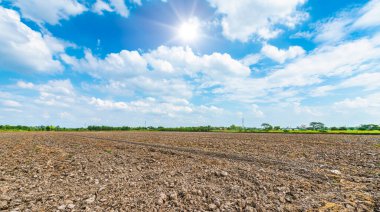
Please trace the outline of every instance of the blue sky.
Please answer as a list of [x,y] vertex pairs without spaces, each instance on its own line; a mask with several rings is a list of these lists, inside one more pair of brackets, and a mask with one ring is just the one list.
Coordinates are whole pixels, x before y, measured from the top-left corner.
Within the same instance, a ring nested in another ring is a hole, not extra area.
[[266,0],[101,0],[0,0],[0,124],[40,125],[57,125],[71,127],[80,127],[89,125],[140,126],[146,121],[149,126],[183,126],[206,125],[228,126],[232,124],[240,124],[243,116],[246,126],[260,126],[264,121],[285,127],[294,127],[314,121],[321,121],[330,126],[353,126],[365,123],[380,123],[380,26],[380,0],[365,1],[343,0],[292,0],[286,1]]

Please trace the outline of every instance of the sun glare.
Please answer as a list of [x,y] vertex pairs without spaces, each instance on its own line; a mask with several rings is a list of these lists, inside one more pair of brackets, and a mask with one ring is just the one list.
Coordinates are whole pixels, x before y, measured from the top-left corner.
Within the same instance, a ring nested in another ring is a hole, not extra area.
[[178,30],[178,34],[179,38],[185,42],[192,42],[196,40],[199,36],[199,24],[197,20],[196,19],[192,19],[184,23],[180,26]]

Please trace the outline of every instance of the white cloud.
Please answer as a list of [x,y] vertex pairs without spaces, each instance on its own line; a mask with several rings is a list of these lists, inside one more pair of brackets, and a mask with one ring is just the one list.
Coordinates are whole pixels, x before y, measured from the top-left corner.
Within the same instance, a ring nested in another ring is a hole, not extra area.
[[161,46],[155,50],[142,54],[135,51],[128,51],[124,50],[119,53],[108,54],[104,59],[97,58],[87,51],[84,58],[79,59],[65,55],[61,58],[75,70],[88,73],[97,78],[110,81],[106,87],[116,90],[138,91],[154,95],[173,93],[177,96],[188,97],[192,96],[193,83],[203,88],[224,84],[234,78],[248,77],[250,74],[250,69],[227,54],[214,53],[209,55],[196,55],[190,48],[180,47],[171,47]]
[[245,77],[249,76],[250,72],[250,69],[246,66],[240,63],[239,61],[235,60],[228,54],[212,53],[214,54],[208,55],[204,55],[201,59],[201,69],[205,74],[209,75],[214,78],[220,78],[241,77]]
[[18,81],[17,84],[18,87],[25,89],[30,89],[34,88],[34,84],[30,82]]
[[336,86],[328,85],[324,85],[326,86],[322,86],[318,87],[311,91],[311,96],[316,97],[325,96],[331,91],[337,88],[334,87]]
[[38,98],[33,99],[33,102],[40,105],[67,107],[70,107],[71,104],[75,103],[77,96],[75,92],[74,86],[72,84],[70,80],[66,79],[67,80],[51,80],[44,84],[34,84],[30,82],[18,81],[16,85],[21,89],[25,89],[32,90],[38,92]]
[[213,106],[207,106],[203,105],[199,106],[195,106],[191,104],[185,99],[167,99],[160,101],[155,98],[149,97],[145,99],[142,99],[129,102],[117,102],[110,100],[104,100],[97,98],[92,97],[89,104],[95,105],[98,109],[105,110],[123,110],[129,112],[137,112],[145,114],[152,114],[165,115],[170,117],[174,117],[190,113],[222,113],[223,109]]
[[313,52],[288,64],[283,68],[275,71],[265,78],[270,87],[304,86],[322,82],[322,77],[347,77],[356,73],[361,73],[367,71],[377,71],[372,69],[380,64],[379,57],[380,59],[380,35],[377,35],[371,38],[363,38],[335,45],[323,46],[314,50]]
[[257,36],[265,39],[269,39],[277,36],[282,31],[276,29],[276,25],[283,25],[292,28],[297,24],[308,17],[307,13],[299,11],[298,8],[304,4],[307,0],[291,0],[287,1],[269,0],[265,1],[257,0],[208,0],[213,8],[214,6],[218,13],[222,15],[222,19],[221,23],[223,28],[223,33],[228,39],[246,42],[254,36]]
[[367,96],[352,98],[354,99],[347,99],[335,103],[334,106],[337,111],[344,112],[350,111],[353,112],[352,110],[359,110],[361,114],[362,113],[366,113],[380,115],[380,93],[374,93]]
[[380,88],[380,73],[363,73],[350,78],[348,78],[337,84],[333,85],[327,85],[319,87],[312,91],[312,95],[315,96],[324,96],[328,94],[330,92],[334,90],[341,89],[351,88],[355,87],[359,87],[363,88],[367,91],[375,90]]
[[380,0],[372,0],[363,7],[358,13],[362,15],[353,23],[353,27],[356,28],[364,28],[378,26],[380,25]]
[[35,0],[15,0],[13,4],[20,9],[23,17],[34,21],[41,24],[41,23],[58,24],[61,19],[65,20],[69,19],[69,17],[78,15],[82,13],[87,10],[85,6],[75,0],[55,0],[51,1]]
[[320,42],[332,43],[340,41],[346,37],[349,32],[350,31],[349,26],[350,25],[352,20],[344,16],[345,17],[340,17],[329,19],[329,20],[322,23],[318,26],[316,35],[314,39],[315,41]]
[[348,37],[351,33],[356,32],[363,29],[380,26],[380,16],[377,14],[380,14],[380,0],[371,0],[362,7],[360,8],[356,7],[349,10],[344,10],[339,13],[335,17],[327,19],[317,24],[314,40],[318,42],[332,43],[341,41]]
[[112,12],[113,10],[108,3],[105,2],[101,0],[97,0],[93,5],[92,7],[92,11],[100,15],[104,14],[103,13],[103,11]]
[[33,30],[21,22],[19,14],[12,10],[0,7],[0,28],[2,29],[0,32],[0,67],[5,70],[11,71],[30,72],[36,71],[37,72],[53,72],[62,71],[63,67],[59,61],[55,59],[55,56],[63,51],[65,47],[64,43],[48,35],[41,35],[40,33]]
[[[274,55],[267,54],[282,64],[293,57],[293,60],[270,71],[266,77],[250,77],[251,72],[248,66],[251,62],[247,62],[243,59],[239,61],[226,54],[215,53],[206,55],[195,54],[189,47],[171,47],[163,46],[145,53],[134,52],[137,59],[132,61],[141,61],[139,68],[134,68],[130,66],[132,60],[120,55],[131,52],[109,54],[103,59],[98,58],[89,53],[85,58],[79,59],[68,57],[64,60],[75,70],[86,72],[103,80],[101,85],[87,85],[87,89],[92,89],[109,94],[122,95],[131,97],[136,95],[153,96],[160,102],[164,96],[180,98],[188,100],[194,97],[211,95],[211,101],[218,102],[232,101],[242,103],[278,103],[285,99],[291,99],[305,92],[301,87],[306,88],[311,85],[327,82],[332,78],[345,79],[352,76],[368,72],[375,72],[380,62],[380,35],[372,36],[337,44],[324,45],[306,54],[302,48],[291,47],[287,50],[282,50],[274,47]],[[294,105],[295,112],[303,112],[316,116],[320,114],[312,108]],[[331,91],[331,88],[325,87],[320,93]],[[109,58],[118,58],[115,63]],[[246,61],[255,55],[249,55]]]
[[89,103],[98,107],[102,109],[127,109],[128,107],[128,105],[124,102],[116,102],[108,100],[104,100],[92,97]]
[[[131,100],[115,100],[111,97],[104,99],[90,95],[80,94],[71,83],[70,80],[52,80],[41,84],[33,83],[34,87],[26,86],[24,91],[18,87],[16,92],[13,90],[16,86],[7,86],[3,88],[12,92],[0,92],[0,97],[5,100],[11,100],[13,106],[15,106],[15,102],[24,102],[28,104],[22,104],[22,110],[17,107],[8,107],[12,104],[9,101],[5,107],[0,107],[0,117],[8,117],[3,124],[53,125],[57,125],[69,127],[78,127],[91,125],[134,126],[141,126],[146,119],[148,125],[159,126],[174,126],[205,125],[216,123],[212,117],[220,118],[228,114],[221,108],[210,104],[204,105],[195,105],[189,102],[186,98],[170,96],[157,96],[157,98],[136,96]],[[29,82],[24,82],[24,84],[29,84]],[[2,99],[0,105],[3,105]]]
[[[126,18],[130,15],[130,11],[126,3],[125,4],[125,0],[109,0],[109,2],[107,2],[102,0],[98,0],[93,4],[92,9],[92,11],[98,14],[102,15],[103,13],[103,11],[111,12],[115,12],[122,16]],[[130,0],[130,2],[139,6],[142,6],[142,1],[140,0]]]
[[4,100],[1,102],[3,106],[14,108],[20,107],[22,106],[19,102],[12,100]]
[[143,93],[144,95],[157,96],[171,96],[175,97],[188,98],[192,97],[193,93],[193,87],[189,83],[184,80],[180,78],[161,78],[155,75],[153,76],[139,76],[122,79],[113,79],[109,80],[104,83],[100,84],[89,84],[87,83],[83,84],[83,88],[87,90],[95,90],[100,93],[110,94],[123,97],[128,96],[130,97],[135,95],[138,93]]
[[91,75],[98,78],[116,78],[128,76],[135,76],[141,74],[147,70],[147,63],[143,57],[136,51],[130,51],[124,50],[119,53],[113,53],[106,56],[107,58],[101,59],[94,57],[90,51],[86,50],[85,53],[85,57],[81,59],[77,59],[73,57],[66,55],[62,55],[63,61],[73,66],[74,69],[80,71],[87,72]]
[[172,47],[160,46],[159,48],[143,55],[152,66],[154,70],[160,71],[163,66],[157,66],[151,61],[160,61],[165,63],[169,66],[171,70],[175,70],[175,74],[179,74],[184,75],[193,76],[198,73],[201,73],[214,79],[218,78],[233,77],[249,76],[250,72],[249,68],[238,61],[232,58],[229,54],[225,54],[215,53],[208,55],[196,55],[190,48],[178,47]]
[[255,64],[259,62],[262,58],[260,54],[251,54],[247,55],[239,61],[243,64],[247,66],[250,66]]
[[73,104],[74,104],[76,100],[76,96],[73,85],[71,84],[70,80],[53,80],[45,84],[38,86],[38,90],[40,94],[39,98],[35,101],[37,103],[43,105],[58,107],[69,107]]
[[[335,83],[358,74],[358,78],[354,78],[349,82],[354,87],[358,87],[365,82],[367,84],[366,89],[376,89],[375,85],[369,86],[375,81],[376,74],[359,76],[360,74],[367,73],[378,73],[380,64],[380,34],[371,37],[367,37],[354,40],[333,45],[324,45],[305,55],[295,59],[269,72],[267,76],[258,78],[242,77],[228,80],[220,86],[213,88],[211,92],[219,97],[217,99],[244,102],[248,103],[267,102],[273,100],[272,103],[291,98],[301,94],[307,90],[309,86],[313,86],[322,83]],[[320,88],[312,92],[312,96],[320,96],[334,89],[329,85]],[[360,84],[358,81],[364,81]],[[366,79],[370,77],[374,79]]]
[[367,89],[368,90],[373,90],[379,88],[380,88],[380,68],[378,68],[378,72],[376,73],[366,73],[355,76],[344,81],[339,85],[336,87],[339,88],[360,87],[363,87]]
[[302,47],[298,46],[291,46],[286,50],[278,49],[277,47],[267,44],[265,44],[261,50],[261,53],[266,56],[279,63],[284,63],[286,60],[293,59],[300,56],[304,55],[306,53],[304,49]]
[[311,32],[305,31],[301,31],[296,33],[293,35],[289,37],[292,38],[302,38],[309,39],[313,37],[313,33]]
[[140,6],[142,5],[142,1],[140,0],[132,0],[132,2]]
[[124,0],[110,0],[110,3],[113,7],[116,12],[120,15],[124,17],[128,17],[130,12]]

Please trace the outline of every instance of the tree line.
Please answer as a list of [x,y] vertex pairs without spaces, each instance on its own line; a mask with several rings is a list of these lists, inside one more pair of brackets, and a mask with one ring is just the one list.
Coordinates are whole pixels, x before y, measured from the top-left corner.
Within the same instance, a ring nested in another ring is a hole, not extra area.
[[371,131],[380,130],[380,125],[372,124],[364,124],[357,127],[326,127],[326,125],[320,122],[312,122],[307,125],[302,125],[295,128],[285,128],[278,126],[274,126],[268,123],[261,124],[261,128],[244,127],[235,125],[232,125],[228,127],[204,126],[186,127],[164,127],[160,126],[156,127],[151,126],[147,127],[135,127],[123,126],[119,127],[109,126],[91,126],[79,128],[69,128],[57,126],[33,126],[11,125],[0,125],[0,131],[167,131],[190,132],[206,132],[219,131],[250,132],[281,131],[285,132],[294,131],[317,131],[321,132],[334,131],[350,131],[348,130]]

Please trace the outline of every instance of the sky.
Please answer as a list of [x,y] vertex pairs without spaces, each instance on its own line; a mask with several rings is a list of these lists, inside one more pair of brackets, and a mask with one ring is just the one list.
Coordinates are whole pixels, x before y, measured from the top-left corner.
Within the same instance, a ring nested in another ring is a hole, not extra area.
[[25,125],[56,125],[68,127],[84,127],[90,125],[129,126],[167,126],[193,126],[208,125],[219,126],[240,125],[243,117],[247,127],[259,127],[263,122],[289,128],[319,120],[329,126],[355,126],[369,123],[380,124],[380,0],[363,1],[357,0],[181,0],[0,0],[0,124]]

